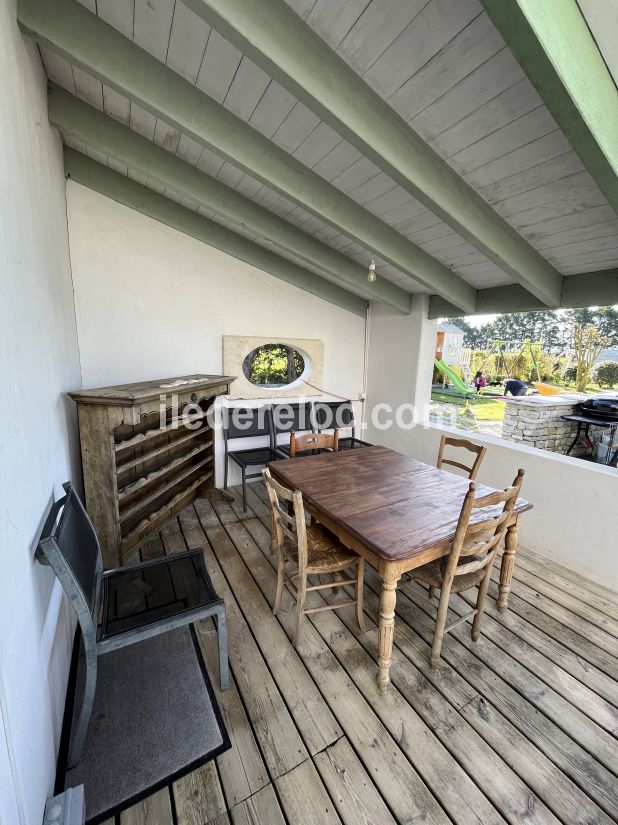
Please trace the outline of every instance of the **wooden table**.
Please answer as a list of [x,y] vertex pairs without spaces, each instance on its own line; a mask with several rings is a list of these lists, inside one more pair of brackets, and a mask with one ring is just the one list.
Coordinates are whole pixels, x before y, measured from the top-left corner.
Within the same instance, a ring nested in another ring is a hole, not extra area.
[[[397,582],[405,572],[448,554],[465,494],[469,486],[469,480],[410,458],[384,447],[369,447],[274,462],[268,465],[272,475],[284,486],[302,491],[306,509],[338,537],[344,545],[358,553],[378,571],[382,581],[378,621],[379,641],[379,659],[378,686],[383,691],[388,687],[392,651]],[[533,507],[528,501],[518,499],[507,530],[500,574],[498,609],[503,612],[507,607],[517,542],[519,516]],[[473,522],[495,515],[495,508],[485,508],[474,512]],[[478,485],[478,496],[493,492],[493,488]],[[512,480],[505,479],[505,488]]]

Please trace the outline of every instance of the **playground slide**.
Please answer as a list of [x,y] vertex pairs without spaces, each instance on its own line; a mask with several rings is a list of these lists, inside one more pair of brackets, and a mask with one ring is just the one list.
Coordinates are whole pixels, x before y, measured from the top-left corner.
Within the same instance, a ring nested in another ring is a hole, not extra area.
[[465,394],[474,394],[475,390],[467,385],[457,373],[446,365],[443,360],[434,359],[435,367],[448,378],[454,387],[459,391]]

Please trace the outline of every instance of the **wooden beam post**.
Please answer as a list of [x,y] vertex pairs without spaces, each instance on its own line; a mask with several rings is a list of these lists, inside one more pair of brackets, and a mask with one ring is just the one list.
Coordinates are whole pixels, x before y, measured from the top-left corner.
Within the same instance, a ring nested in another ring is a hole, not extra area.
[[190,8],[223,34],[386,173],[544,303],[551,304],[560,298],[561,275],[444,160],[317,34],[302,20],[284,0],[185,0]]
[[161,118],[187,136],[208,147],[235,165],[292,200],[465,311],[473,311],[476,300],[476,290],[444,265],[351,199],[233,114],[98,18],[74,0],[18,0],[18,22],[24,32],[119,92]]
[[67,177],[110,198],[270,274],[357,315],[365,317],[368,305],[366,300],[315,274],[259,245],[151,190],[72,149],[65,147],[64,152],[65,173]]

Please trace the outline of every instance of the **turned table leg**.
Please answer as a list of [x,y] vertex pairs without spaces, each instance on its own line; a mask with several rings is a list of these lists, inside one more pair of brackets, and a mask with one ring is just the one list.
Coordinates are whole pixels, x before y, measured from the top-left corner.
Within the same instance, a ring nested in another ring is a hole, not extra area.
[[383,574],[379,607],[378,628],[379,654],[378,660],[379,666],[377,681],[380,692],[384,693],[390,682],[389,674],[392,656],[394,625],[395,621],[396,589],[399,576],[388,573]]
[[508,597],[510,592],[516,552],[518,541],[518,521],[507,528],[505,539],[505,547],[502,559],[499,584],[498,611],[502,612],[506,611],[508,604]]

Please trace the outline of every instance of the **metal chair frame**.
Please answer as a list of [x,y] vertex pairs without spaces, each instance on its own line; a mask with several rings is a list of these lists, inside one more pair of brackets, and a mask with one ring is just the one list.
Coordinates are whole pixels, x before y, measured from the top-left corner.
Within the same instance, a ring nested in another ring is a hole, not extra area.
[[[97,660],[99,656],[191,623],[213,617],[217,628],[221,691],[227,689],[229,678],[225,605],[220,597],[208,603],[136,628],[129,629],[107,638],[102,638],[102,629],[107,613],[107,603],[101,599],[104,584],[113,577],[133,571],[137,572],[194,556],[203,569],[209,589],[214,592],[204,564],[202,549],[198,548],[161,559],[156,559],[103,572],[101,552],[98,539],[85,509],[69,481],[62,485],[67,494],[54,503],[46,520],[35,554],[41,564],[51,566],[76,614],[84,646],[86,669],[84,692],[69,751],[68,767],[72,768],[79,762],[85,739],[95,697],[97,673]],[[80,547],[80,571],[69,561],[61,546],[63,524],[70,507],[76,507],[77,516],[89,539],[89,546]],[[89,582],[90,592],[84,586],[80,576]]]
[[[255,472],[247,472],[247,468],[251,466],[263,467],[267,462],[278,460],[282,456],[276,449],[276,438],[271,410],[270,406],[261,407],[223,408],[222,412],[224,447],[224,489],[228,490],[228,479],[229,459],[233,460],[241,470],[243,503],[243,511],[247,512],[247,492],[246,485],[247,479],[251,479],[261,477],[261,468]],[[229,451],[229,440],[256,437],[268,436],[268,447],[256,447]],[[239,428],[229,423],[230,410],[235,410],[250,414],[256,417],[255,421],[250,420],[247,428]],[[260,426],[258,415],[264,414],[264,426]],[[255,453],[255,461],[250,458],[251,453]]]
[[[373,446],[369,443],[356,437],[356,431],[353,404],[350,400],[341,400],[339,401],[318,401],[314,403],[313,413],[316,432],[321,433],[327,430],[340,429],[351,429],[351,436],[339,436],[339,449],[343,450]],[[331,413],[329,421],[325,417],[327,410]]]

